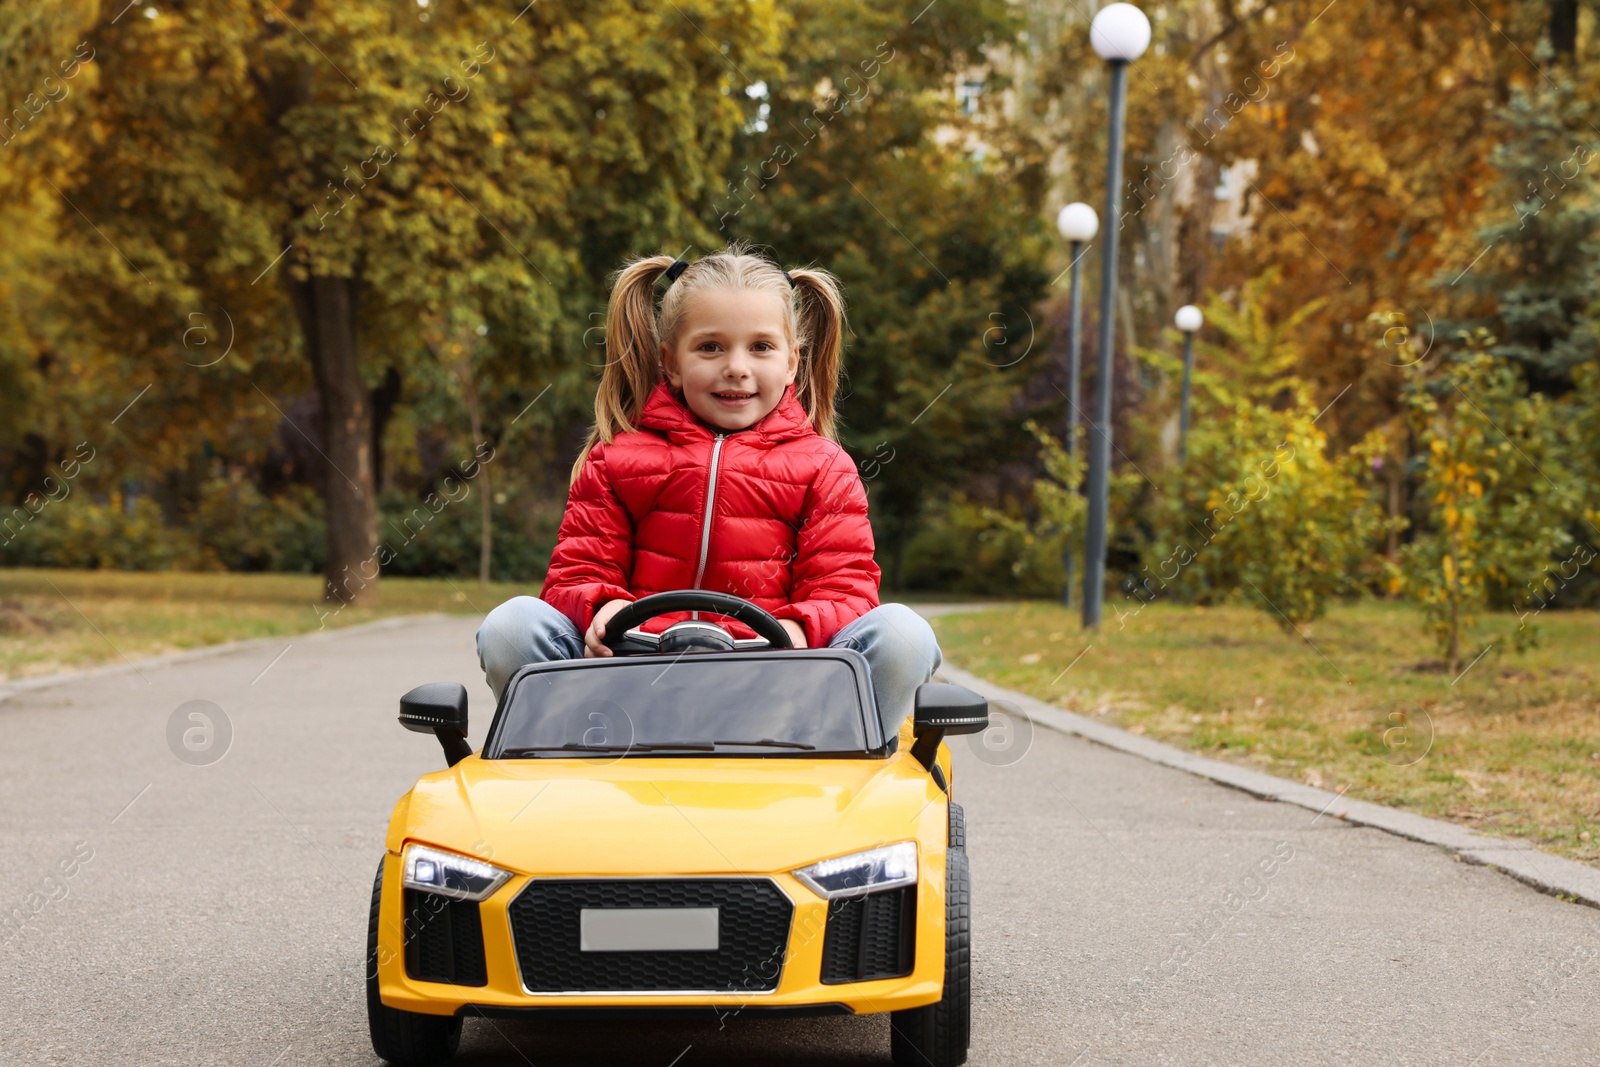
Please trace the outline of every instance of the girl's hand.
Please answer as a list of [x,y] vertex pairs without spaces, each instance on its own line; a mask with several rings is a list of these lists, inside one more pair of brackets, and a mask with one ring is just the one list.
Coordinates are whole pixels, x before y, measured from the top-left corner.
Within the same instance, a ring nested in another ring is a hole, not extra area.
[[803,649],[808,647],[804,630],[801,624],[793,620],[778,620],[785,630],[789,633],[795,649]]
[[613,599],[597,609],[585,637],[585,658],[599,658],[613,656],[613,651],[602,643],[607,622],[623,607],[633,602],[625,599]]

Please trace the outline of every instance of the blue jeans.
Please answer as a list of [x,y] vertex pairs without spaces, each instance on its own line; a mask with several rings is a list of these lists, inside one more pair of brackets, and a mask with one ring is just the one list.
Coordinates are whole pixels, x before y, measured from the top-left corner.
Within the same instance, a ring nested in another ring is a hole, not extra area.
[[[886,738],[896,735],[904,719],[912,712],[916,687],[930,680],[943,661],[933,630],[926,620],[904,604],[881,604],[839,630],[828,647],[851,648],[861,653],[868,663],[876,703]],[[571,620],[544,601],[534,597],[519,595],[491,610],[475,636],[481,666],[498,703],[512,674],[527,663],[582,658],[584,651],[583,638]]]

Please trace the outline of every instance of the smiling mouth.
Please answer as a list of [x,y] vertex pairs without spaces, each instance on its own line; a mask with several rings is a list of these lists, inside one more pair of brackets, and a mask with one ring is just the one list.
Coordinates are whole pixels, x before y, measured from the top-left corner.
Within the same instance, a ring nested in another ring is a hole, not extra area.
[[714,392],[712,395],[721,400],[730,401],[739,401],[752,399],[757,395],[752,392]]

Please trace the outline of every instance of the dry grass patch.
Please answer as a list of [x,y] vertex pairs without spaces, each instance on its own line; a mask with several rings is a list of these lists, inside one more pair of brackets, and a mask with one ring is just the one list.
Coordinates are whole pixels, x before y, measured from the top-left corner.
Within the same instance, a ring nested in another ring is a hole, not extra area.
[[35,676],[248,638],[291,635],[328,627],[345,627],[389,616],[430,612],[479,614],[515,595],[537,593],[538,585],[493,583],[485,589],[472,580],[384,578],[379,601],[367,607],[342,609],[321,603],[321,577],[311,575],[139,573],[3,568],[0,581],[0,680]]
[[1326,789],[1455,821],[1489,833],[1521,838],[1591,864],[1600,863],[1600,612],[1548,612],[1540,618],[1541,646],[1519,656],[1499,636],[1516,625],[1511,618],[1489,620],[1476,636],[1475,651],[1493,643],[1486,655],[1457,678],[1439,669],[1416,612],[1403,605],[1371,603],[1337,606],[1309,631],[1309,641],[1281,633],[1270,618],[1249,608],[1154,605],[1120,619],[1113,611],[1098,635],[1082,634],[1075,614],[1052,604],[1031,603],[1002,610],[940,617],[934,624],[949,660],[995,682],[1080,713],[1098,715],[1139,733]]

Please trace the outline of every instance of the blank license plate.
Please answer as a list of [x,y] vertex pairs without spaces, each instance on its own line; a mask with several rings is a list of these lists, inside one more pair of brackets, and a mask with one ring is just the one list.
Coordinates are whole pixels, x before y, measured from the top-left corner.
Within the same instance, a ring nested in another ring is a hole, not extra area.
[[580,949],[585,952],[604,951],[644,951],[717,950],[719,946],[719,909],[715,907],[695,908],[585,908],[580,910]]

